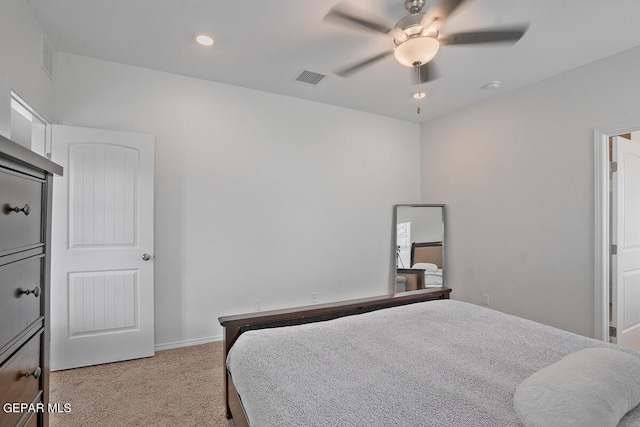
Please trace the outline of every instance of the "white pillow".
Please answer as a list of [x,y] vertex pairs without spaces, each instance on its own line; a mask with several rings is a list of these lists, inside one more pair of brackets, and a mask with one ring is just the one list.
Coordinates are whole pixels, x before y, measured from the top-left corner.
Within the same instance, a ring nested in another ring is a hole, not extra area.
[[517,387],[514,397],[514,405],[517,415],[526,427],[597,427],[616,426],[623,416],[640,403],[640,359],[630,354],[608,348],[588,348],[570,354],[559,361],[535,373],[525,380]]
[[436,272],[438,269],[437,265],[432,263],[417,263],[412,266],[413,269],[423,269],[427,272]]

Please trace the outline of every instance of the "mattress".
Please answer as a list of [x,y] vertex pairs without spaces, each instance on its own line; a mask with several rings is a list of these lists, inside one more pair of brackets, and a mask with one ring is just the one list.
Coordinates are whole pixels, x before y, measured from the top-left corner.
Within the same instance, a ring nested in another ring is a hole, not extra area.
[[[353,316],[296,326],[249,331],[240,336],[228,353],[227,366],[251,426],[466,426],[522,426],[514,409],[513,398],[517,386],[530,375],[578,350],[595,347],[615,347],[610,344],[474,305],[453,300],[439,300],[385,309]],[[640,410],[637,406],[620,421],[621,426],[637,425],[640,421]],[[640,358],[640,353],[630,350],[623,351]]]

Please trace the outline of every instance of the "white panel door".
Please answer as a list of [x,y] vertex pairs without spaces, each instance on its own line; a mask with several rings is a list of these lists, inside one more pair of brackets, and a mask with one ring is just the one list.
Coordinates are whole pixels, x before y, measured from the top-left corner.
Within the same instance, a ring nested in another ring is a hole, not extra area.
[[612,256],[612,324],[617,330],[617,336],[614,342],[620,345],[640,349],[640,142],[631,141],[621,137],[613,137],[612,161],[617,162],[617,172],[612,173],[612,243],[617,245],[617,254]]
[[51,370],[59,370],[150,356],[154,355],[154,280],[153,276],[154,182],[154,138],[150,135],[55,125],[52,129],[52,160],[64,167],[64,176],[54,178],[52,241],[51,320]]

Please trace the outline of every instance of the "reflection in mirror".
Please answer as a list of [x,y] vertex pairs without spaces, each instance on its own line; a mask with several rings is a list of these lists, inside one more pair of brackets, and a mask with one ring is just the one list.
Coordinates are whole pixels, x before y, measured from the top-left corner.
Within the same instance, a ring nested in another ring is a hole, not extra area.
[[395,285],[395,292],[407,291],[433,287],[442,287],[444,284],[445,204],[422,204],[420,205],[396,205],[394,214],[395,230],[395,262],[396,266]]

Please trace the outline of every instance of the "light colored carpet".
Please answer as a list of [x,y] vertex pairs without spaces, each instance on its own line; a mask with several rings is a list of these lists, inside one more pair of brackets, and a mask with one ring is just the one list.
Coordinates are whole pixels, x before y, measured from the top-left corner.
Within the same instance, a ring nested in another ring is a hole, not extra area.
[[140,426],[195,426],[228,427],[234,425],[226,421],[223,394],[222,341],[209,344],[159,351],[154,357],[56,372],[50,374],[50,403],[71,404],[70,413],[50,413],[50,427],[101,426],[117,427]]

